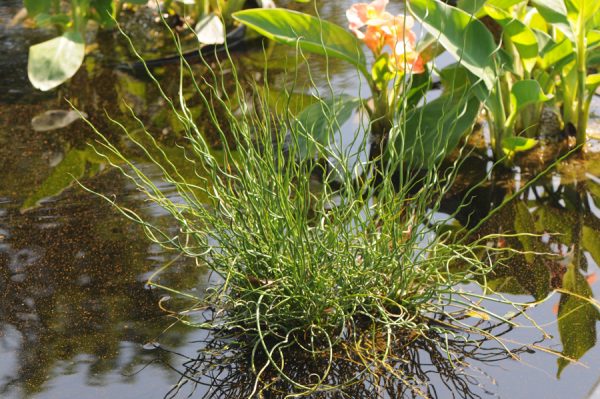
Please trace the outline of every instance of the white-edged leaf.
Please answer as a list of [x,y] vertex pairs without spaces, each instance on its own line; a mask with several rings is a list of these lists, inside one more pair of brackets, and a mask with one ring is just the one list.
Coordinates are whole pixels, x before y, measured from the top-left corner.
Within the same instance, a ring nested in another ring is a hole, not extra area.
[[203,44],[221,44],[225,43],[225,28],[220,18],[216,14],[211,13],[198,22],[195,27],[195,31],[199,42]]
[[74,32],[68,32],[59,37],[31,46],[29,50],[28,71],[29,79],[33,86],[43,91],[50,90],[58,86],[73,76],[78,70],[82,64],[85,54],[85,45],[81,34]]

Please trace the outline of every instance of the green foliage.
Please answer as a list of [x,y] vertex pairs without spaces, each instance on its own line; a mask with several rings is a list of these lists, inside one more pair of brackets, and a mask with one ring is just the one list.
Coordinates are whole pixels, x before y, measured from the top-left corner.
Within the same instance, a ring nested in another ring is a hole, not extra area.
[[306,14],[290,10],[280,9],[253,9],[236,12],[233,17],[237,20],[247,25],[266,37],[277,42],[293,46],[297,46],[306,51],[342,59],[354,65],[366,74],[366,58],[356,37],[340,26]]
[[[469,95],[458,101],[436,100],[422,107],[417,106],[429,87],[430,77],[428,71],[414,76],[394,69],[390,54],[384,52],[378,53],[369,73],[366,66],[366,59],[359,40],[342,27],[309,15],[293,11],[277,9],[273,10],[246,10],[233,14],[235,18],[276,42],[298,47],[305,51],[337,58],[348,62],[361,71],[371,89],[372,105],[365,101],[351,100],[347,102],[338,98],[311,105],[300,116],[306,137],[300,140],[300,157],[313,157],[315,144],[325,144],[331,142],[330,136],[335,135],[343,121],[349,118],[353,109],[359,104],[365,108],[371,120],[370,131],[377,141],[388,137],[392,145],[388,155],[395,154],[399,148],[408,147],[401,152],[403,161],[417,168],[426,167],[430,168],[456,148],[461,138],[471,130],[479,110],[479,103]],[[482,64],[490,60],[482,51],[473,56],[473,65]],[[482,29],[489,34],[479,22],[477,33]],[[471,53],[467,50],[464,55],[471,57]],[[374,146],[381,145],[375,141]]]
[[461,138],[471,131],[479,113],[480,104],[475,96],[465,96],[461,98],[450,96],[443,96],[418,107],[410,112],[403,126],[392,130],[388,155],[402,158],[405,162],[413,167],[431,169],[457,147]]
[[[368,138],[357,128],[352,139],[358,143],[355,160],[317,139],[330,130],[340,137],[339,127],[361,100],[340,96],[316,102],[297,115],[279,107],[269,107],[272,92],[265,87],[249,92],[249,88],[237,84],[234,95],[226,90],[221,77],[207,73],[202,77],[210,82],[201,90],[190,69],[181,84],[195,87],[219,138],[223,156],[217,156],[207,143],[185,101],[177,105],[165,96],[170,112],[182,125],[189,145],[184,159],[198,176],[191,180],[162,145],[148,136],[143,141],[122,127],[143,155],[159,169],[170,188],[155,186],[134,161],[123,156],[114,144],[101,135],[103,151],[118,159],[115,163],[149,199],[171,214],[180,227],[176,231],[151,224],[131,209],[119,208],[124,215],[142,224],[150,239],[166,247],[178,249],[215,273],[218,282],[198,298],[192,298],[193,305],[215,309],[213,320],[185,318],[188,324],[228,334],[250,354],[251,363],[255,365],[256,391],[268,384],[261,371],[270,368],[293,386],[289,394],[300,395],[330,388],[325,381],[333,356],[341,348],[355,348],[365,360],[363,373],[367,376],[373,364],[385,365],[395,344],[407,336],[427,336],[433,330],[443,337],[440,343],[457,335],[489,333],[465,322],[464,316],[507,321],[480,306],[478,297],[462,291],[461,285],[489,272],[487,238],[467,244],[455,243],[449,234],[441,233],[444,222],[437,217],[440,199],[455,176],[450,172],[442,180],[436,171],[441,159],[441,147],[431,154],[433,168],[421,174],[410,174],[397,185],[392,180],[405,161],[402,156],[387,159],[386,170],[380,170],[380,159],[369,159]],[[409,110],[404,116],[416,135],[429,134],[424,143],[448,133],[456,141],[471,125],[480,105],[476,98],[468,95],[457,110],[450,96]],[[308,383],[294,380],[281,365],[286,364],[286,346],[322,359],[325,365],[310,376],[321,375]],[[310,130],[319,163],[302,158],[302,142]],[[289,103],[293,94],[278,93],[277,102]],[[437,113],[445,115],[441,124],[430,118]],[[222,70],[220,65],[207,71]]]
[[440,42],[451,55],[472,73],[482,79],[488,89],[492,90],[496,84],[498,72],[495,62],[496,45],[491,34],[481,22],[462,10],[445,4],[436,0],[412,0],[408,3],[410,10],[415,16],[434,37],[439,38]]
[[[28,62],[28,68],[29,78],[33,86],[43,91],[51,90],[63,83],[73,76],[82,65],[85,48],[86,27],[89,20],[96,20],[103,28],[114,28],[123,3],[129,3],[139,5],[145,5],[147,0],[71,0],[71,9],[65,12],[55,5],[61,3],[50,0],[25,0],[24,4],[30,17],[35,18],[36,23],[41,26],[54,25],[65,32],[62,36],[35,45],[30,48],[30,56]],[[219,44],[224,42],[225,30],[220,18],[230,19],[230,14],[242,8],[246,0],[227,1],[223,0],[213,4],[208,0],[198,0],[198,6],[207,12],[199,13],[198,18],[206,16],[199,28],[198,37],[202,44]],[[199,30],[205,26],[210,23],[209,29],[204,31]]]
[[307,107],[301,112],[297,116],[293,123],[292,129],[298,132],[298,156],[302,159],[313,158],[317,155],[319,147],[330,145],[330,139],[338,133],[341,127],[354,113],[360,103],[360,99],[345,96],[341,96],[333,99],[318,101]]
[[85,46],[82,35],[77,32],[68,32],[61,36],[42,43],[31,46],[29,51],[28,72],[29,79],[33,86],[41,90],[46,91],[58,86],[70,78],[76,73],[83,62],[85,54]]

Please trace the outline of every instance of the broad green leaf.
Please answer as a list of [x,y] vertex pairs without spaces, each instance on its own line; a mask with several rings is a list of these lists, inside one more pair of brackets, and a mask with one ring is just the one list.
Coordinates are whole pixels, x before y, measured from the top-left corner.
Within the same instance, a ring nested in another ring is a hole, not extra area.
[[523,22],[533,31],[547,32],[548,28],[546,21],[540,14],[538,10],[532,7],[526,14]]
[[578,26],[578,21],[580,14],[583,14],[583,19],[586,23],[593,18],[600,8],[600,2],[596,0],[564,0],[567,10],[567,15],[573,27]]
[[513,136],[504,138],[503,143],[503,151],[510,159],[513,155],[518,152],[524,152],[529,150],[535,147],[539,143],[535,139],[517,136]]
[[76,32],[67,32],[61,36],[42,43],[31,46],[29,50],[28,71],[29,79],[33,86],[43,91],[45,91],[55,88],[73,76],[78,70],[83,62],[85,51],[85,46],[82,36]]
[[51,10],[52,4],[52,0],[24,0],[24,5],[27,11],[29,17],[34,17],[38,15],[43,13],[45,14],[49,14]]
[[408,3],[411,12],[431,34],[438,38],[446,50],[459,62],[477,76],[481,78],[489,89],[493,87],[497,78],[497,73],[494,58],[497,48],[492,35],[482,23],[464,11],[445,4],[437,0],[413,0]]
[[538,55],[538,44],[536,36],[532,30],[522,22],[516,19],[508,12],[500,8],[487,5],[484,8],[488,15],[497,21],[504,28],[504,33],[516,47],[524,67],[529,72],[531,72],[536,63]]
[[600,86],[600,73],[595,73],[597,74],[592,74],[587,76],[586,79],[586,86],[588,90],[593,91],[599,86]]
[[371,72],[372,78],[376,85],[381,89],[387,86],[389,82],[395,75],[392,71],[390,67],[389,60],[389,53],[384,53],[379,56],[373,65]]
[[68,152],[60,163],[52,170],[50,174],[37,190],[25,200],[21,208],[23,212],[38,205],[41,200],[58,195],[67,188],[71,186],[75,180],[84,176],[86,161],[85,151],[73,149]]
[[511,112],[517,112],[521,110],[527,105],[545,102],[551,99],[551,97],[544,94],[539,84],[536,80],[522,80],[516,82],[511,89],[510,101],[511,103]]
[[[574,264],[570,264],[563,278],[563,289],[580,297],[563,293],[561,296],[558,313],[558,328],[563,349],[562,354],[567,357],[577,360],[581,358],[584,354],[596,344],[596,323],[599,318],[598,309],[591,303],[582,298],[588,298],[592,297],[592,292],[590,287],[584,276],[577,269]],[[570,364],[569,360],[563,358],[559,358],[557,375],[558,379],[565,367]]]
[[600,266],[600,232],[592,228],[593,227],[584,226],[582,230],[582,242],[581,242],[583,249],[588,251],[598,266]]
[[340,96],[335,98],[320,101],[310,105],[299,114],[292,124],[293,135],[297,135],[298,143],[298,155],[302,160],[314,156],[317,150],[317,143],[321,145],[326,146],[330,143],[332,136],[339,132],[341,127],[353,114],[360,103],[361,99],[345,96]]
[[592,30],[588,32],[586,37],[587,49],[588,52],[595,50],[596,48],[600,46],[600,30]]
[[400,159],[410,166],[417,168],[430,168],[456,148],[460,140],[465,134],[470,133],[479,113],[480,101],[474,96],[445,95],[413,110],[407,117],[405,122],[399,122],[390,134],[390,142],[385,155],[392,159]]
[[532,0],[533,4],[546,21],[556,27],[568,38],[573,42],[575,42],[575,36],[571,25],[567,16],[567,9],[564,4],[563,0]]
[[361,47],[361,42],[353,35],[340,26],[309,15],[295,11],[276,8],[277,9],[250,9],[237,12],[233,14],[234,18],[252,28],[264,36],[277,42],[293,46],[297,45],[303,50],[346,60],[356,66],[367,76],[369,75],[366,69],[366,59]]
[[211,13],[198,22],[195,28],[195,32],[197,36],[198,41],[203,44],[223,44],[225,41],[225,27],[223,23],[219,17],[213,13]]
[[458,8],[459,8],[470,14],[476,15],[478,18],[484,14],[482,8],[483,10],[484,5],[488,5],[506,10],[515,5],[524,1],[525,0],[459,0],[457,3]]
[[540,64],[543,69],[552,68],[556,71],[559,72],[562,67],[574,60],[575,56],[573,45],[570,40],[566,38],[557,43],[553,41],[549,41],[545,48],[542,51],[540,55]]

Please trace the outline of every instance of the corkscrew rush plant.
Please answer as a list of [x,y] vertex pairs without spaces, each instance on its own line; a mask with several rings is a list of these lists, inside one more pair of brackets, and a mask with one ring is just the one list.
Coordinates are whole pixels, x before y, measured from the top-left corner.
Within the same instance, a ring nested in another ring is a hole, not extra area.
[[[417,336],[430,341],[457,362],[464,357],[443,343],[473,334],[492,339],[510,356],[511,350],[489,332],[488,320],[514,326],[513,316],[527,306],[486,294],[486,277],[493,267],[511,257],[512,250],[487,245],[497,237],[456,240],[451,216],[439,212],[441,200],[453,184],[461,158],[441,169],[442,157],[434,155],[424,163],[424,146],[430,133],[439,137],[458,127],[470,105],[463,102],[432,101],[399,118],[395,113],[389,133],[401,135],[408,126],[419,145],[392,146],[382,156],[370,157],[370,139],[364,126],[354,126],[355,151],[341,151],[330,142],[320,142],[307,136],[306,114],[290,112],[294,93],[271,91],[267,68],[260,82],[241,78],[232,59],[205,65],[200,75],[182,58],[179,95],[176,102],[160,89],[168,108],[184,127],[186,158],[196,172],[195,177],[184,176],[132,110],[134,125],[110,119],[162,173],[162,178],[178,195],[148,177],[140,165],[127,159],[107,137],[99,133],[98,152],[128,177],[148,199],[168,211],[178,225],[178,231],[149,223],[141,212],[121,207],[109,198],[125,216],[142,225],[150,240],[190,257],[219,277],[201,296],[161,285],[160,273],[149,283],[190,300],[189,307],[177,313],[178,320],[232,339],[240,350],[246,350],[256,382],[250,397],[270,387],[267,369],[292,386],[291,397],[339,389],[385,370],[410,387],[410,377],[394,371],[389,359],[403,357],[399,349]],[[328,378],[334,358],[345,355],[339,349],[351,348],[362,371],[334,384]],[[324,365],[306,379],[298,379],[287,373],[292,349],[324,361]],[[183,86],[193,86],[210,119],[210,128],[202,132],[188,105],[189,97],[183,95]],[[330,112],[331,102],[315,99],[326,130],[334,140],[343,134],[338,117]],[[486,310],[484,298],[509,306],[514,313],[502,315]],[[218,149],[209,146],[206,135],[215,135],[221,140]],[[443,119],[432,124],[427,113],[434,107]],[[321,46],[323,54],[344,53],[339,47]],[[307,62],[302,51],[307,45],[298,40],[298,62]],[[465,289],[465,285],[481,281],[485,291]],[[419,174],[405,164],[413,159],[412,166],[429,166]],[[364,74],[367,67],[359,62],[356,74]],[[343,36],[335,34],[338,39],[356,41],[354,35]],[[401,71],[417,70],[417,62]],[[306,157],[307,144],[314,156]],[[319,42],[325,42],[326,27]],[[466,98],[475,98],[465,89]],[[333,91],[328,75],[325,81]]]

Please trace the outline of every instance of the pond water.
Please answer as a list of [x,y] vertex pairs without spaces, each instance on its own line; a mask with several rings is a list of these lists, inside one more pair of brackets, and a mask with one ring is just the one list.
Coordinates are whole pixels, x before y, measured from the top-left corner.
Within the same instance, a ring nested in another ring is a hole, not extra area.
[[[111,33],[98,36],[98,46],[75,77],[54,91],[42,93],[30,86],[26,72],[28,46],[46,38],[50,33],[18,26],[10,27],[8,22],[22,6],[21,0],[3,0],[0,4],[0,398],[161,398],[177,383],[188,357],[195,357],[207,333],[179,323],[159,306],[170,308],[166,292],[148,288],[146,278],[169,261],[174,265],[159,278],[161,284],[200,295],[211,282],[210,273],[193,263],[148,242],[141,228],[123,217],[107,201],[73,183],[75,177],[88,189],[103,194],[167,227],[169,222],[162,210],[148,203],[129,181],[112,168],[87,145],[95,140],[94,134],[81,120],[50,130],[70,115],[66,98],[88,115],[92,122],[135,161],[137,153],[115,127],[108,123],[105,112],[120,120],[132,122],[121,100],[126,100],[151,128],[176,162],[184,163],[178,150],[180,126],[169,115],[152,82],[117,69],[116,60],[130,56],[125,46]],[[570,284],[599,296],[600,228],[600,156],[593,141],[585,159],[575,157],[541,180],[518,201],[504,208],[485,228],[486,232],[536,232],[542,237],[508,239],[495,245],[562,254],[560,261],[522,256],[492,277],[497,290],[524,302],[543,299],[556,289]],[[562,364],[556,356],[537,350],[522,354],[520,360],[472,361],[472,384],[484,396],[508,398],[600,398],[600,348],[596,346],[598,313],[580,303],[558,306],[560,292],[552,297],[527,313],[550,334],[540,345],[580,359],[580,364]],[[479,189],[471,207],[460,215],[462,223],[473,223],[535,174],[538,161],[535,153],[522,161],[527,167]],[[486,169],[486,161],[476,160],[469,164],[446,205],[449,212],[471,182],[478,181]],[[249,47],[234,55],[240,71],[254,77],[260,76],[263,55]],[[356,73],[334,63],[332,85],[351,94],[357,92]],[[325,1],[318,11],[323,17],[344,24],[344,11],[351,1]],[[512,330],[505,338],[516,344],[531,344],[543,338],[535,328]],[[168,92],[174,93],[178,84],[177,67],[165,66],[154,70]],[[446,388],[439,384],[439,397],[466,397],[466,389]],[[163,186],[154,167],[140,161],[136,164]],[[282,49],[276,47],[270,60],[285,63]],[[323,73],[324,67],[315,56],[315,71]],[[286,78],[273,75],[273,84]],[[203,387],[193,393],[202,398]],[[201,120],[202,109],[195,107]],[[564,322],[556,323],[560,313]]]

